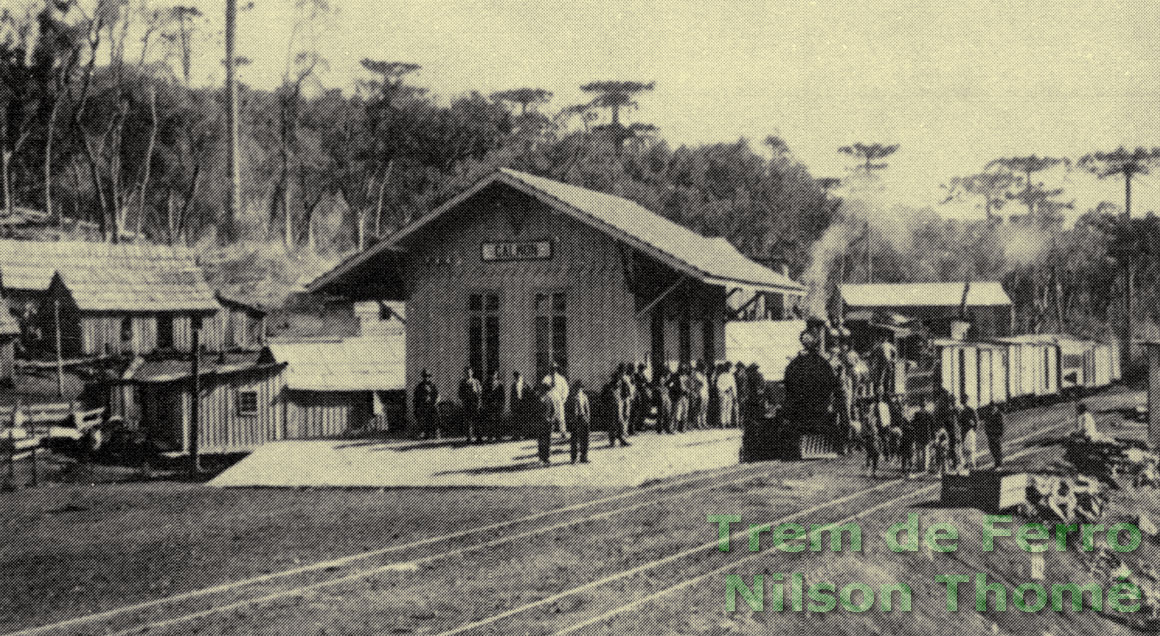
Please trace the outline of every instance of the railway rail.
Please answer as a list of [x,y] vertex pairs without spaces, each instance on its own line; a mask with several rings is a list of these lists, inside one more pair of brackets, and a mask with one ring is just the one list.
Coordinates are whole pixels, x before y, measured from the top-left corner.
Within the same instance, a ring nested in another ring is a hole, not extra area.
[[[539,512],[514,519],[351,555],[257,577],[249,578],[17,631],[10,635],[93,633],[130,634],[164,632],[244,608],[255,607],[396,572],[403,576],[424,566],[560,530],[598,521],[730,487],[760,478],[775,477],[803,464],[775,464],[741,465]],[[677,578],[652,592],[621,605],[606,608],[574,624],[559,626],[563,633],[576,633],[725,570],[714,564],[717,541],[713,541],[642,562],[497,613],[445,628],[444,636],[487,630],[528,612],[685,561],[685,565],[667,572]],[[839,515],[853,507],[857,512],[835,525],[933,491],[938,483],[914,488],[915,482],[895,479],[786,513],[775,524],[832,510]],[[1008,441],[1009,446],[1031,441],[1066,424],[1043,425],[1053,408],[1033,410],[1017,427],[1031,430]],[[1011,455],[1017,457],[1044,450],[1030,446]],[[744,559],[730,558],[723,568],[732,568]],[[419,557],[409,552],[422,549],[429,551]],[[406,560],[388,557],[407,552]]]

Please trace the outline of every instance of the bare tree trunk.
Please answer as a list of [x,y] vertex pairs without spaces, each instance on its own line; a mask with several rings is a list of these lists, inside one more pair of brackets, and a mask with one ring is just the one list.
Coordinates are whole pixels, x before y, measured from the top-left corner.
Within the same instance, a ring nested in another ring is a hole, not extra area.
[[375,218],[375,234],[376,238],[381,236],[381,230],[382,216],[384,201],[385,190],[387,182],[393,170],[394,161],[393,159],[388,162],[387,167],[383,170],[383,175],[378,188]]
[[61,221],[59,212],[54,209],[52,194],[53,176],[53,146],[56,120],[58,116],[61,100],[59,96],[54,103],[47,125],[43,166],[44,178],[44,208],[49,217],[51,226],[60,227]]
[[2,181],[2,187],[3,201],[5,214],[12,215],[14,211],[14,203],[12,199],[10,170],[13,153],[5,147],[0,154],[0,181]]
[[151,174],[151,163],[158,131],[158,117],[155,87],[150,87],[150,135],[145,154],[142,179],[139,188],[139,208],[135,234],[140,237],[142,233],[147,204],[147,191]]
[[233,224],[239,216],[241,192],[240,170],[239,123],[237,68],[237,54],[235,50],[237,11],[237,0],[226,0],[226,27],[225,31],[227,119],[228,137],[227,170],[229,180],[227,202],[227,217],[225,221],[225,235],[232,238]]

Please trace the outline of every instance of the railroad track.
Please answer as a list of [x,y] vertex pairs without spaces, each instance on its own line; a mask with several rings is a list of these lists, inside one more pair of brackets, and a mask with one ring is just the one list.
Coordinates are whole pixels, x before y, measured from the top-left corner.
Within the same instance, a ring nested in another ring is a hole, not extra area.
[[[211,617],[394,573],[407,574],[430,564],[572,527],[607,519],[761,478],[805,464],[753,464],[733,467],[540,512],[520,518],[420,540],[162,598],[19,631],[11,635],[98,633],[125,635],[176,629]],[[715,554],[716,540],[623,569],[518,606],[447,629],[445,636],[492,628],[504,621],[566,599],[574,598],[681,561],[691,561],[685,576],[647,595],[562,628],[564,633],[578,632],[725,570],[714,566],[706,573],[702,562]],[[914,482],[896,479],[791,512],[772,524],[824,513],[827,509],[853,505],[860,511],[837,524],[933,491],[938,483],[913,489]],[[1019,428],[1031,427],[1032,431],[1007,442],[1011,445],[1022,443],[1065,425],[1036,426],[1053,408],[1036,410]],[[1029,447],[1010,456],[1017,457],[1043,450]],[[724,568],[732,568],[745,559],[730,558]],[[390,558],[407,552],[407,559]],[[414,550],[428,551],[415,557]]]
[[[45,634],[70,634],[81,628],[100,629],[106,633],[142,616],[150,616],[178,603],[215,601],[222,597],[258,589],[259,593],[218,604],[210,602],[205,609],[160,620],[138,621],[134,627],[111,633],[135,633],[143,629],[169,626],[245,606],[258,604],[391,571],[405,571],[417,566],[576,525],[594,522],[680,498],[685,498],[765,476],[773,469],[771,464],[745,464],[698,474],[692,477],[659,483],[483,526],[363,552],[263,575],[230,582],[13,632],[5,636],[31,636]],[[449,549],[415,557],[416,550],[429,550],[444,544],[454,545]],[[391,554],[407,554],[407,559],[390,559]],[[277,589],[271,589],[271,584],[280,584]]]

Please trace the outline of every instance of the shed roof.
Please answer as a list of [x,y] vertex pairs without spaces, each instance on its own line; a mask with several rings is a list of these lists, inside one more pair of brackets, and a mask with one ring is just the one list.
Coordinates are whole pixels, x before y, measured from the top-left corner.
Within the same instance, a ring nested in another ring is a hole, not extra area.
[[[189,379],[192,375],[192,366],[190,360],[175,358],[154,359],[138,357],[126,370],[122,377],[122,381],[145,383],[166,383]],[[199,361],[198,376],[225,376],[252,371],[273,368],[279,364],[270,359],[268,352],[239,352],[224,354],[220,356],[210,355],[203,356]]]
[[[957,307],[962,305],[965,282],[949,282],[945,283],[895,283],[845,284],[841,286],[842,297],[846,304],[853,307]],[[1012,303],[1000,283],[991,281],[978,281],[969,283],[967,306],[1008,306]]]
[[384,391],[405,389],[405,338],[401,336],[387,337],[353,338],[331,342],[272,343],[268,346],[275,360],[288,364],[285,374],[287,388],[293,390],[328,392],[351,391]]
[[48,289],[55,275],[59,275],[80,309],[88,311],[216,311],[219,307],[201,269],[188,249],[166,246],[113,244],[76,241],[43,242],[0,239],[0,279],[6,289],[43,292]]
[[307,289],[313,292],[341,279],[343,275],[375,256],[397,248],[404,239],[492,184],[502,183],[522,191],[571,216],[636,248],[682,273],[714,285],[747,285],[796,294],[804,294],[806,288],[788,277],[767,268],[743,255],[727,239],[702,236],[627,199],[509,169],[500,169],[392,236],[340,265],[310,284]]

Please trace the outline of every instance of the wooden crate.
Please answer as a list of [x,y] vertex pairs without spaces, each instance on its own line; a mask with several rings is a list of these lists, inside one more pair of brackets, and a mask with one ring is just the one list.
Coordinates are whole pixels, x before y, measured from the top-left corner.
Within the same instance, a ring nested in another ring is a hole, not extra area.
[[1026,502],[1026,492],[1029,476],[1025,473],[1010,473],[999,471],[977,471],[966,475],[948,474],[943,477],[941,501],[944,505],[974,507],[991,513],[1009,509]]

